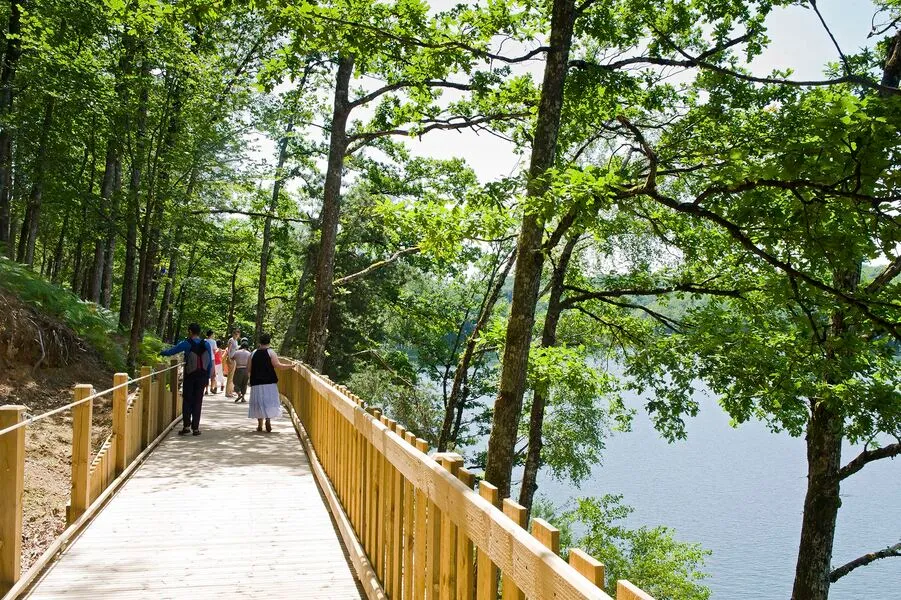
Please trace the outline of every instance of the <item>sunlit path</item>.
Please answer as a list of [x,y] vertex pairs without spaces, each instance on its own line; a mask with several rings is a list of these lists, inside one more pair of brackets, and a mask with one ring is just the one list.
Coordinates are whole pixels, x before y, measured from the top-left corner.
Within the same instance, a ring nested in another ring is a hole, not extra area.
[[293,427],[288,419],[274,421],[272,434],[255,432],[255,421],[246,418],[248,404],[236,404],[220,395],[205,397],[200,437],[169,435],[44,576],[27,598],[335,598],[360,598],[358,588]]

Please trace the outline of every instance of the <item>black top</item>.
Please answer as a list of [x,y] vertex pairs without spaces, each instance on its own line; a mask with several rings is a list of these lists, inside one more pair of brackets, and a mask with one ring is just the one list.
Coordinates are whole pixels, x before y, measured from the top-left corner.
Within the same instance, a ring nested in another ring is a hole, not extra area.
[[259,385],[277,383],[278,380],[268,349],[259,349],[255,351],[251,357],[251,370],[250,385],[251,387]]

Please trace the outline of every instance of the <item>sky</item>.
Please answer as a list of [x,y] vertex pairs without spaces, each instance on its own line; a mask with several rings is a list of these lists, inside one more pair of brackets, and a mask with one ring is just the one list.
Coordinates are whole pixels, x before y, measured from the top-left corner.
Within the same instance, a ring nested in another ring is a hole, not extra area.
[[[838,60],[838,53],[824,28],[812,10],[795,6],[787,8],[776,8],[766,21],[770,45],[750,66],[755,75],[765,75],[776,69],[793,69],[795,79],[816,79],[822,75],[824,64]],[[487,133],[478,134],[471,131],[433,131],[419,139],[409,139],[405,141],[415,156],[427,156],[439,159],[464,157],[483,183],[516,173],[528,160],[528,155],[522,156],[516,153],[513,145]],[[865,46],[872,45],[875,40],[867,39],[875,9],[872,0],[818,0],[817,6],[844,53],[853,53]],[[269,164],[274,162],[276,150],[274,139],[253,138],[254,148],[249,152],[253,160]],[[430,0],[434,10],[441,10],[456,4],[458,0]],[[544,63],[536,60],[528,68],[539,82]],[[354,112],[353,119],[364,119],[368,116],[362,108]],[[297,187],[298,181],[287,188]]]
[[[816,78],[822,74],[823,67],[827,62],[839,60],[837,52],[814,12],[808,9],[793,7],[785,9],[776,9],[767,21],[768,34],[771,40],[769,48],[752,65],[755,74],[764,75],[775,69],[793,68],[798,79]],[[483,182],[510,175],[521,167],[520,161],[528,161],[528,156],[522,157],[516,154],[512,145],[486,133],[478,135],[472,132],[437,132],[430,133],[421,140],[408,140],[407,144],[415,155],[442,158],[464,156]],[[870,0],[818,0],[820,11],[845,53],[851,53],[866,45],[875,8]]]

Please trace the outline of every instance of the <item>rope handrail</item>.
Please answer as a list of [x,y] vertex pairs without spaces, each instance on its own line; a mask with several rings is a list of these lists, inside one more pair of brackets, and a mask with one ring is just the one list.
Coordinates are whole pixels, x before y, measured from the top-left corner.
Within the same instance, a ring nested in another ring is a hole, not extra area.
[[155,370],[147,375],[131,379],[123,383],[102,391],[90,395],[86,397],[63,406],[35,416],[27,416],[20,422],[4,429],[0,430],[0,437],[16,430],[38,422],[55,415],[108,394],[123,387],[127,388],[130,385],[180,367],[183,364],[180,362],[161,370]]

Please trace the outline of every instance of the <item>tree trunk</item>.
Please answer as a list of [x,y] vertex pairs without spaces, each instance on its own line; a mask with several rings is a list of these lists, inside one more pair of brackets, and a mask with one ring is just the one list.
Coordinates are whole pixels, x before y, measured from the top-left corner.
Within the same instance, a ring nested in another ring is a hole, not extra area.
[[[178,259],[183,233],[183,221],[179,220],[177,224],[169,259],[169,264],[164,291],[161,300],[156,331],[158,336],[163,337],[170,313],[170,307],[172,292],[177,275]],[[192,174],[186,194],[189,202],[192,194],[196,179],[195,175],[196,169]]]
[[[111,136],[107,141],[104,172],[101,182],[100,199],[100,209],[103,220],[108,224],[114,219],[112,198],[116,181],[116,172],[119,167],[119,144],[115,136]],[[88,299],[98,304],[102,302],[106,245],[105,237],[99,231],[95,240],[95,247],[90,288]]]
[[116,241],[118,234],[118,230],[120,203],[119,199],[122,185],[121,178],[122,165],[121,158],[117,157],[114,173],[114,182],[111,197],[111,205],[109,219],[109,225],[105,242],[102,285],[102,307],[109,309],[111,305],[112,295],[112,287]]
[[260,261],[260,268],[258,286],[258,297],[254,333],[254,337],[257,341],[263,332],[264,321],[266,313],[266,290],[270,253],[272,218],[277,209],[279,196],[286,177],[284,171],[284,165],[286,161],[291,137],[294,127],[293,115],[287,124],[285,133],[279,143],[279,150],[275,176],[270,204],[268,208],[264,223]]
[[140,251],[138,277],[136,284],[136,299],[130,334],[127,363],[130,368],[135,367],[134,362],[144,329],[148,324],[148,308],[154,302],[154,276],[164,204],[163,194],[171,194],[170,183],[170,166],[167,161],[173,160],[171,154],[181,127],[181,91],[179,82],[173,79],[170,84],[172,88],[172,107],[161,151],[163,164],[160,168],[156,184],[160,196],[154,200],[154,194],[148,194]]
[[[543,423],[547,401],[549,396],[549,386],[544,383],[537,386],[534,392],[530,415],[528,438],[528,446],[520,492],[519,503],[530,511],[535,493],[538,489],[537,478],[541,464],[541,452],[543,444]],[[566,243],[552,275],[550,295],[543,328],[541,347],[548,348],[556,345],[558,324],[563,309],[562,300],[564,289],[564,282],[573,251],[579,239],[579,235],[573,235]]]
[[[485,478],[497,486],[501,498],[509,497],[515,445],[525,388],[531,335],[544,258],[541,246],[545,223],[538,213],[525,213],[517,245],[517,259],[510,319],[508,323],[499,391],[494,408],[493,422],[489,440]],[[554,165],[562,104],[575,17],[575,0],[554,0],[553,4],[550,39],[530,163],[527,198],[540,198],[549,188],[544,176],[545,172]]]
[[296,348],[297,335],[301,324],[303,313],[303,303],[304,293],[309,283],[309,279],[316,264],[316,255],[314,246],[308,246],[304,263],[304,268],[298,283],[296,290],[293,312],[278,354],[287,355],[292,349]]
[[451,443],[456,441],[456,436],[451,435],[453,431],[459,431],[459,425],[454,426],[461,421],[465,396],[462,392],[481,332],[487,325],[505,282],[514,263],[516,255],[515,251],[510,254],[502,271],[489,282],[489,287],[475,326],[469,336],[463,353],[460,358],[455,372],[451,390],[445,408],[445,414],[437,444],[438,452],[445,452]]
[[8,252],[11,233],[11,218],[10,211],[12,195],[12,168],[13,138],[11,117],[14,99],[13,88],[16,70],[21,52],[20,34],[21,28],[21,15],[19,2],[11,1],[5,48],[0,76],[0,135],[0,253]]
[[146,80],[149,73],[149,61],[143,60],[141,70],[141,88],[139,94],[136,125],[134,134],[135,144],[135,151],[131,158],[126,214],[126,246],[119,314],[119,325],[123,330],[131,325],[135,291],[135,267],[137,247],[137,232],[140,213],[139,194],[142,176],[143,162],[146,157],[146,135],[149,94]]
[[34,176],[25,215],[23,220],[17,255],[17,261],[32,267],[34,260],[34,252],[39,225],[43,191],[50,131],[52,127],[55,102],[54,96],[47,96],[45,103],[44,112],[35,164]]
[[841,456],[842,425],[840,416],[830,411],[824,402],[816,401],[807,431],[808,485],[805,499],[801,535],[792,600],[827,600],[829,591],[831,563],[837,514],[841,504],[839,472]]
[[61,275],[64,253],[64,245],[66,233],[69,227],[70,215],[70,209],[67,209],[61,229],[54,250],[50,271],[50,278],[52,283],[58,283]]
[[310,317],[305,362],[318,371],[323,370],[328,332],[328,322],[332,299],[337,235],[340,213],[341,186],[345,154],[348,148],[347,123],[352,108],[349,99],[349,83],[354,69],[354,57],[345,56],[340,58],[337,75],[329,154],[324,189],[323,205],[320,216],[320,243],[317,255],[317,266],[314,299]]
[[196,265],[196,246],[192,245],[188,259],[188,268],[179,288],[175,304],[177,308],[178,318],[174,327],[169,331],[168,340],[174,342],[182,328],[184,305],[184,294],[188,279],[190,278]]
[[[837,515],[841,505],[840,490],[841,447],[844,421],[843,416],[832,409],[827,402],[819,399],[811,399],[811,415],[807,430],[808,487],[805,499],[801,533],[792,600],[827,600],[829,593],[831,565]],[[846,310],[842,307],[834,312],[826,350],[826,360],[834,364],[848,360],[849,345],[848,339],[856,334],[846,320]],[[861,272],[858,264],[857,268],[834,271],[834,286],[844,292],[854,293],[859,285]]]
[[[160,305],[157,327],[157,333],[159,337],[163,336],[166,329],[167,321],[170,316],[172,291],[177,277],[178,260],[183,234],[183,220],[178,220],[171,250],[168,271],[166,275],[166,282]],[[183,204],[190,204],[196,185],[198,174],[196,166],[192,168],[185,194]]]
[[243,261],[242,259],[238,259],[235,264],[230,277],[230,292],[229,305],[227,319],[227,326],[229,329],[229,334],[235,327],[234,319],[237,291],[236,284],[238,272]]

